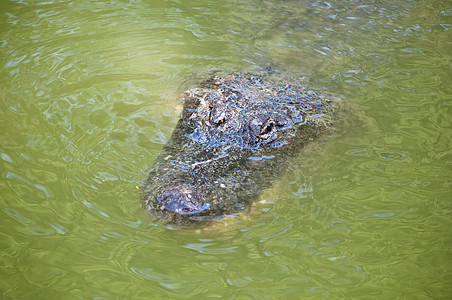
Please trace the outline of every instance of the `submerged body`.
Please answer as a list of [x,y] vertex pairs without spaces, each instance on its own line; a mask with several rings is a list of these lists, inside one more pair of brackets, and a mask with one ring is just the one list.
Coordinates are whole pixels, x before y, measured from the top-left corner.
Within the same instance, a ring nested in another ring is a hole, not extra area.
[[245,211],[263,188],[270,186],[285,170],[290,159],[298,155],[304,146],[331,128],[332,105],[320,93],[290,84],[276,82],[267,77],[247,74],[214,74],[197,88],[187,91],[184,96],[184,106],[182,115],[169,141],[164,147],[151,170],[143,194],[143,206],[154,214],[175,223],[198,222],[209,221]]

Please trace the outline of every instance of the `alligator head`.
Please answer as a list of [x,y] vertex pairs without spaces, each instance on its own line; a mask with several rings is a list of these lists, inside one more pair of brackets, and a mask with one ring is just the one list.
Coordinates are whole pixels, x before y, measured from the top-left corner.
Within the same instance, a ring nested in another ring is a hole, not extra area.
[[184,110],[172,136],[153,166],[144,193],[144,206],[153,213],[175,222],[188,221],[210,220],[243,211],[259,193],[261,189],[268,186],[281,174],[290,158],[296,156],[307,143],[315,138],[328,127],[323,120],[330,111],[326,102],[319,93],[288,84],[277,84],[265,81],[261,77],[250,75],[226,74],[228,75],[213,75],[198,88],[190,89],[184,96]]

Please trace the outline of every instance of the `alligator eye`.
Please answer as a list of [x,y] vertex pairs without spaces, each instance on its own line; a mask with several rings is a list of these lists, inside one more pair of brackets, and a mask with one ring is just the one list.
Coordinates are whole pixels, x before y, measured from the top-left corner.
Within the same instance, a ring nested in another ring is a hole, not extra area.
[[265,125],[267,126],[263,125],[265,126],[261,129],[260,135],[264,135],[270,133],[272,130],[274,126],[274,123],[272,122],[269,123]]
[[214,123],[218,126],[219,126],[225,123],[226,118],[225,117],[224,113],[222,114],[217,118],[215,118]]
[[275,129],[275,121],[272,119],[270,118],[266,121],[265,121],[261,128],[259,135],[259,138],[264,139],[268,139],[274,133]]
[[210,122],[216,126],[220,126],[227,122],[227,121],[229,118],[229,112],[227,108],[225,107],[221,107],[223,108],[215,108],[210,111],[209,118]]

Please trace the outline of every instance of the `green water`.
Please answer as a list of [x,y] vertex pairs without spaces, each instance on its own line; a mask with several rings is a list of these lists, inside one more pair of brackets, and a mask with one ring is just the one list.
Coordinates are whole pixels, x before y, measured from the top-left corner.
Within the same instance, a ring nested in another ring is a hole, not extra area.
[[[199,298],[252,299],[452,299],[452,114],[452,4],[445,0],[421,1],[192,1],[65,1],[1,0],[0,11],[0,299],[170,299]],[[196,81],[196,75],[211,70],[256,70],[270,63],[305,76],[309,86],[341,95],[353,108],[355,114],[337,134],[305,150],[277,185],[264,192],[257,206],[227,226],[206,230],[178,230],[153,222],[140,207],[139,187],[175,125],[181,108],[180,93]]]

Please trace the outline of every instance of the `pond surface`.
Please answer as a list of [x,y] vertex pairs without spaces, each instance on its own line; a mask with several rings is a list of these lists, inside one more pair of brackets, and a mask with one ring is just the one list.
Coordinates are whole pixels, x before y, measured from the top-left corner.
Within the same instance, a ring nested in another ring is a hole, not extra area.
[[[256,0],[212,1],[61,1],[2,0],[0,12],[0,299],[179,299],[190,298],[267,299],[445,299],[452,296],[452,106],[452,4],[448,1],[260,1]],[[213,70],[258,70],[270,63],[303,76],[310,87],[340,95],[354,108],[355,116],[336,134],[305,150],[281,180],[271,189],[265,191],[253,209],[230,224],[215,228],[183,230],[156,223],[140,207],[140,187],[159,152],[172,133],[181,109],[180,93],[195,82],[198,75]]]

